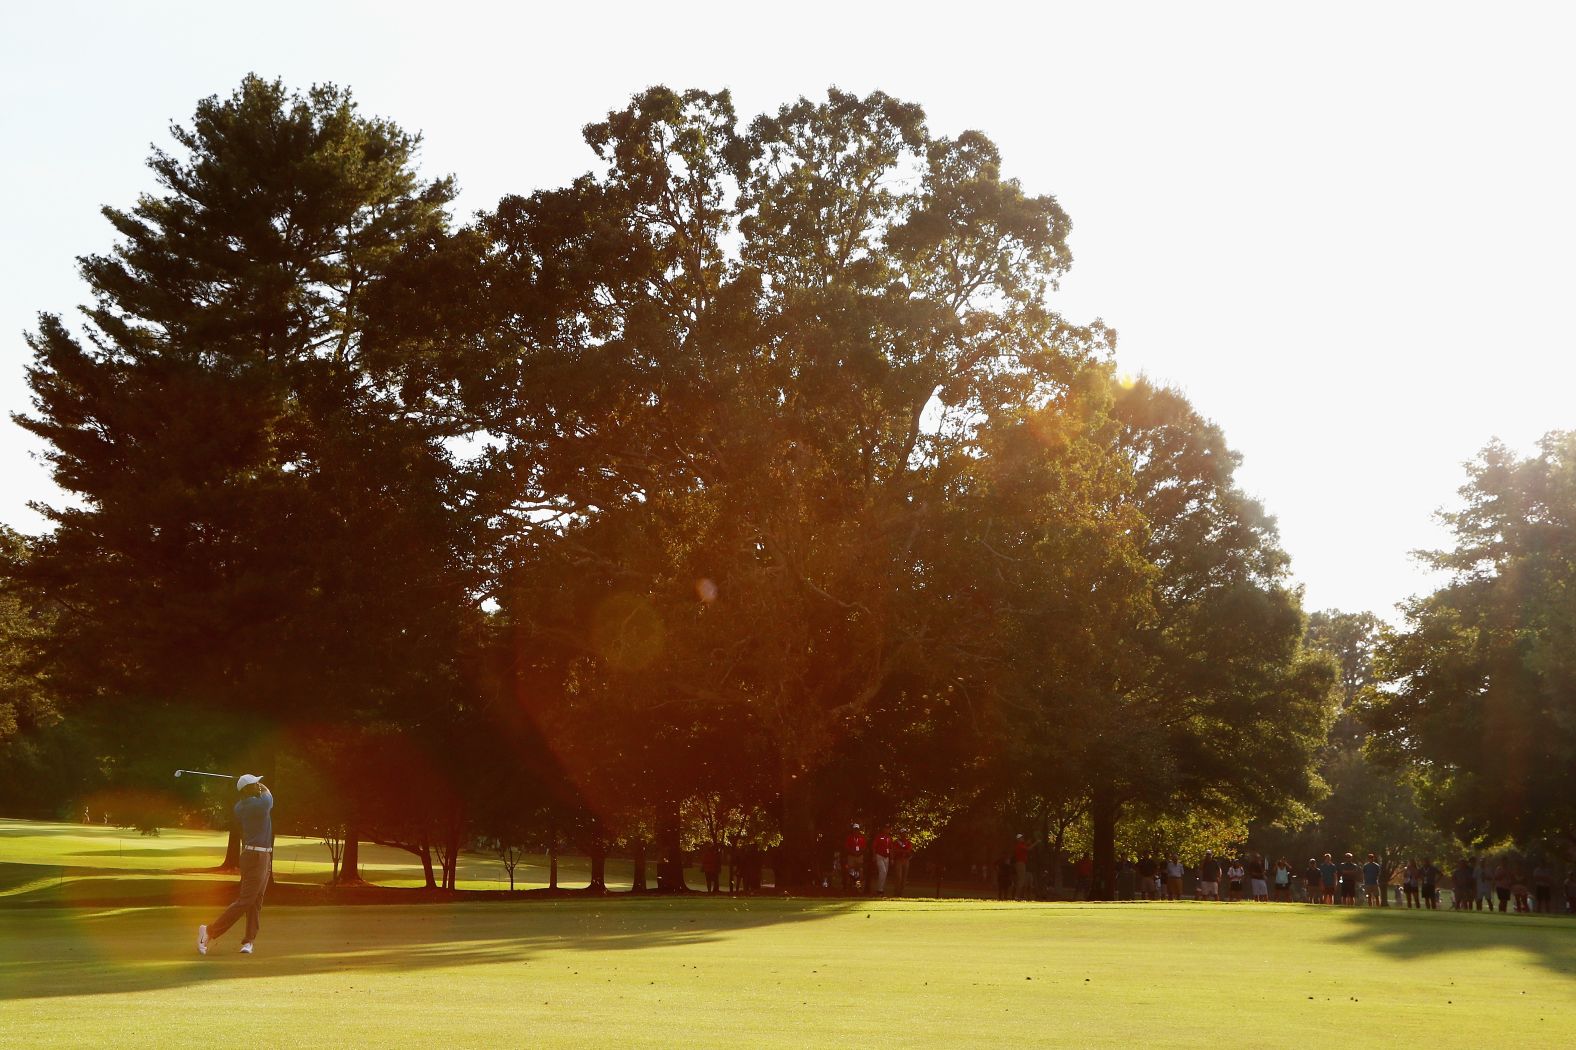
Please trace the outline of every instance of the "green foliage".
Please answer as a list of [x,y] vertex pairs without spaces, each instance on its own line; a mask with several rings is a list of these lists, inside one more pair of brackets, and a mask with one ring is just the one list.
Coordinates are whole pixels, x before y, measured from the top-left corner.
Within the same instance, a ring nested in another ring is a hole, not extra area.
[[[653,753],[703,755],[702,739],[742,740],[736,770],[768,770],[772,784],[746,801],[787,798],[790,841],[802,849],[831,760],[904,676],[935,676],[961,648],[951,631],[957,594],[927,581],[949,540],[948,484],[977,452],[980,414],[1059,389],[1104,347],[1103,332],[1071,328],[1043,307],[1043,294],[1066,267],[1066,216],[1051,198],[1031,198],[1001,176],[996,148],[976,133],[953,140],[931,137],[918,108],[879,94],[798,101],[739,130],[729,96],[654,88],[585,131],[603,169],[565,189],[505,200],[481,225],[492,243],[479,267],[497,294],[478,315],[428,317],[446,333],[471,324],[445,380],[464,402],[450,414],[484,420],[500,440],[477,489],[498,495],[500,605],[537,643],[565,648],[562,705],[580,714],[543,719],[565,735],[555,749],[600,761],[596,783],[629,785],[620,802],[666,791]],[[600,750],[569,739],[606,718],[617,726]],[[548,595],[574,594],[560,616],[542,616]],[[471,384],[480,344],[492,384]],[[424,346],[443,341],[416,328],[406,338]],[[930,405],[943,407],[943,421],[924,423]]]
[[[1128,807],[1137,823],[1121,832],[1129,840],[1193,852],[1230,839],[1250,818],[1271,819],[1308,802],[1321,790],[1314,763],[1329,726],[1333,671],[1325,660],[1300,650],[1301,616],[1271,520],[1232,480],[1237,461],[1218,429],[1201,418],[1179,394],[1141,383],[1110,386],[1098,413],[1065,413],[1031,421],[1022,432],[1046,445],[1024,461],[1042,473],[1064,463],[1083,465],[1066,476],[1088,478],[1074,498],[1063,481],[1033,480],[1027,490],[1042,502],[1030,516],[1013,518],[993,549],[1003,560],[997,574],[1025,588],[1006,604],[1005,620],[1015,628],[1013,674],[1005,699],[1018,781],[1049,802],[1088,798],[1096,851],[1108,866],[1118,845],[1117,818]],[[1035,553],[1012,558],[1012,528],[1025,529]],[[1192,830],[1155,821],[1168,816],[1199,825]],[[1011,455],[990,457],[987,470],[1016,462]]]
[[52,628],[55,616],[44,602],[26,602],[17,585],[11,583],[28,557],[28,545],[25,539],[8,527],[0,526],[0,748],[6,747],[20,734],[47,729],[58,722],[59,716],[48,682],[38,664],[38,655]]
[[[1116,843],[1117,854],[1131,858],[1177,856],[1186,865],[1196,865],[1207,851],[1218,857],[1228,856],[1243,848],[1249,830],[1241,818],[1232,816],[1234,808],[1228,795],[1211,800],[1210,805],[1158,812],[1140,808],[1128,814],[1118,827]],[[1092,849],[1091,830],[1086,823],[1072,839],[1073,849]]]
[[1328,654],[1336,660],[1339,673],[1340,706],[1338,716],[1331,732],[1332,740],[1347,744],[1360,743],[1367,732],[1357,711],[1361,699],[1374,684],[1373,658],[1380,638],[1382,622],[1371,612],[1345,613],[1335,609],[1309,614],[1304,643],[1307,647]]
[[1126,791],[1142,802],[1205,805],[1210,796],[1230,795],[1250,816],[1269,816],[1315,796],[1320,788],[1313,762],[1325,739],[1331,715],[1332,672],[1326,661],[1301,650],[1302,616],[1272,519],[1232,479],[1239,457],[1226,446],[1224,435],[1175,393],[1139,382],[1119,391],[1114,409],[1122,425],[1116,441],[1134,470],[1134,499],[1148,524],[1144,556],[1155,567],[1154,616],[1143,635],[1142,675],[1128,683],[1114,730],[1143,741],[1145,749],[1111,771]]
[[1370,694],[1367,712],[1375,754],[1415,771],[1425,803],[1443,826],[1472,842],[1510,838],[1527,844],[1553,839],[1567,846],[1576,843],[1576,801],[1570,792],[1570,770],[1576,767],[1576,606],[1576,432],[1547,434],[1535,456],[1520,460],[1501,444],[1490,444],[1469,467],[1462,511],[1441,515],[1454,534],[1454,547],[1428,555],[1431,565],[1451,575],[1445,585],[1407,605],[1405,627],[1384,635],[1376,660],[1382,686]]
[[1442,859],[1456,853],[1456,845],[1442,832],[1422,805],[1415,775],[1383,766],[1358,748],[1344,748],[1333,755],[1327,774],[1332,792],[1322,808],[1321,829],[1328,847],[1377,852],[1387,871],[1410,859],[1425,856]]
[[1375,681],[1374,658],[1384,625],[1370,613],[1347,613],[1331,609],[1309,615],[1304,646],[1330,659],[1339,672],[1335,687],[1338,712],[1328,744],[1319,756],[1318,772],[1326,788],[1313,808],[1291,818],[1256,825],[1249,834],[1251,844],[1298,863],[1310,856],[1351,851],[1361,858],[1371,851],[1379,857],[1386,879],[1389,872],[1410,858],[1428,856],[1444,858],[1455,848],[1423,806],[1416,776],[1384,765],[1371,756],[1362,714],[1364,701]]
[[[77,496],[12,576],[68,610],[39,648],[51,686],[99,725],[149,716],[109,753],[117,777],[139,762],[241,753],[260,738],[292,752],[329,797],[300,816],[326,835],[361,824],[410,850],[452,852],[462,823],[507,847],[575,838],[597,855],[610,841],[677,854],[685,820],[781,840],[789,879],[810,873],[816,831],[854,818],[903,821],[924,840],[992,797],[1065,827],[1087,807],[1107,838],[1120,809],[1177,840],[1303,804],[1320,786],[1310,764],[1327,728],[1331,667],[1298,649],[1302,618],[1269,517],[1236,487],[1225,437],[1174,392],[1111,382],[1112,333],[1059,317],[1046,300],[1071,263],[1064,209],[1004,176],[998,148],[979,132],[940,138],[911,102],[832,91],[741,123],[728,93],[650,88],[584,131],[598,165],[568,186],[505,199],[462,231],[448,227],[452,184],[415,175],[416,137],[356,111],[346,91],[320,87],[300,96],[251,77],[229,99],[209,98],[150,162],[161,191],[107,215],[121,238],[111,253],[82,261],[96,298],[83,335],[46,315],[33,337],[35,412],[20,422],[50,443],[57,480]],[[1178,809],[1198,811],[1201,831],[1163,825]]]
[[[347,92],[329,86],[291,95],[280,85],[248,77],[232,96],[201,101],[190,124],[171,128],[179,152],[155,151],[148,163],[160,187],[128,210],[104,210],[120,237],[110,253],[80,260],[94,297],[81,335],[47,314],[32,337],[34,412],[17,422],[50,444],[47,457],[73,504],[46,510],[53,525],[11,574],[39,609],[63,609],[39,654],[51,688],[90,723],[120,726],[116,752],[169,768],[246,753],[268,767],[261,731],[271,726],[419,718],[451,701],[465,599],[449,455],[362,351],[366,299],[406,248],[443,235],[451,182],[422,183],[412,168],[419,139],[357,111]],[[204,731],[155,738],[166,710],[193,712]]]

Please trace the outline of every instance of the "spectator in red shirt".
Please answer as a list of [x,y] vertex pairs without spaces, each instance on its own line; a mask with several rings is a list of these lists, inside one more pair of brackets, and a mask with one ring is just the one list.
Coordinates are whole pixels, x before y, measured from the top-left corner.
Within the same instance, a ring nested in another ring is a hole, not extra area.
[[888,828],[884,824],[870,844],[874,859],[876,875],[875,894],[885,894],[885,886],[893,849],[893,841]]
[[843,853],[842,878],[843,891],[846,893],[856,891],[861,878],[866,840],[859,823],[853,823],[845,839]]
[[1023,834],[1017,834],[1013,848],[1014,881],[1013,892],[1013,899],[1029,899],[1029,884],[1028,865],[1029,845]]
[[1093,863],[1092,858],[1089,854],[1085,852],[1076,863],[1074,869],[1077,882],[1077,889],[1079,894],[1086,899],[1090,896],[1092,889]]
[[895,866],[895,895],[903,895],[906,891],[906,882],[909,864],[914,851],[913,845],[906,831],[900,829],[895,838],[893,850],[893,858]]

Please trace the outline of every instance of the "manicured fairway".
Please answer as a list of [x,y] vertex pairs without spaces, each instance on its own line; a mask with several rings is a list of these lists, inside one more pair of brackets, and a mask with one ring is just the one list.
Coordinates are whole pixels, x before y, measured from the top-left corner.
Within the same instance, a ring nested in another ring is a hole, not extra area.
[[[613,898],[384,906],[275,907],[265,911],[258,956],[240,957],[234,931],[199,958],[192,943],[204,909],[161,906],[62,908],[21,904],[0,894],[0,1046],[210,1047],[215,1046],[697,1047],[1206,1046],[1381,1046],[1568,1047],[1576,1045],[1576,919],[1242,905],[1051,905],[956,901],[854,901]],[[0,852],[0,885],[7,883],[9,855]]]
[[619,1046],[1000,1046],[1012,1032],[1018,1045],[1099,1046],[1163,1045],[1210,1046],[1247,1039],[1259,1045],[1442,1045],[1567,1047],[1576,1044],[1576,923],[1499,917],[1321,911],[1290,906],[1073,906],[948,902],[851,903],[640,899],[381,907],[297,907],[268,911],[257,957],[240,957],[233,933],[200,959],[190,943],[202,914],[186,908],[0,910],[0,1003],[6,1046]]

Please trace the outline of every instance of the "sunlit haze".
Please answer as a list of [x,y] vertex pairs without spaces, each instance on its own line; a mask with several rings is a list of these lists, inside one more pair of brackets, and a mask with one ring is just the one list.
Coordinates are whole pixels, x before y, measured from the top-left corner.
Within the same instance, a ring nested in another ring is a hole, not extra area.
[[[0,409],[27,412],[25,333],[39,311],[68,313],[87,296],[73,259],[114,243],[100,206],[127,206],[154,185],[143,161],[204,95],[228,94],[249,71],[302,87],[325,80],[352,87],[363,109],[424,133],[423,171],[458,176],[461,217],[510,193],[560,185],[591,165],[578,130],[649,84],[730,89],[743,118],[834,85],[862,93],[878,89],[921,104],[938,134],[982,130],[1001,146],[1005,170],[1031,192],[1055,194],[1073,218],[1074,265],[1055,302],[1070,319],[1102,318],[1118,330],[1120,366],[1182,389],[1245,457],[1239,479],[1277,518],[1310,607],[1380,612],[1429,584],[1407,552],[1442,542],[1432,512],[1453,501],[1465,461],[1494,436],[1525,452],[1544,431],[1576,427],[1576,337],[1565,311],[1576,277],[1576,149],[1571,134],[1573,7],[1505,5],[954,5],[635,5],[321,4],[61,4],[10,6],[0,16],[0,246]],[[0,521],[26,532],[42,527],[26,502],[60,500],[28,435],[0,423]]]

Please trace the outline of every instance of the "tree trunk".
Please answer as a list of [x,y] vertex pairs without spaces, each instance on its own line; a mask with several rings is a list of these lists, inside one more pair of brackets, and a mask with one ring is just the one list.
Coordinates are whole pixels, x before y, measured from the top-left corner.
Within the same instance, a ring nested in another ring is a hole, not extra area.
[[605,842],[600,835],[595,835],[592,840],[590,848],[590,882],[587,889],[598,894],[607,892],[605,873],[607,851]]
[[1053,878],[1053,888],[1058,899],[1063,889],[1063,847],[1066,831],[1066,825],[1059,825],[1052,846],[1052,855],[1051,859]]
[[648,848],[643,838],[636,841],[634,849],[632,883],[630,893],[643,893],[647,891],[647,860],[646,853]]
[[658,891],[665,894],[678,894],[688,891],[685,880],[681,833],[681,819],[676,804],[664,818],[659,837]]
[[224,872],[239,872],[240,844],[240,828],[236,819],[232,816],[230,822],[225,857],[217,870]]
[[419,855],[421,859],[425,878],[425,888],[429,890],[437,889],[437,885],[435,880],[430,847],[424,839],[420,846]]
[[338,884],[343,885],[357,885],[363,882],[359,872],[359,829],[353,825],[348,825],[345,833],[343,859],[341,863]]
[[812,887],[817,867],[813,801],[805,777],[793,775],[785,771],[782,777],[781,816],[782,843],[781,847],[782,871],[775,873],[777,888],[787,892],[802,892]]
[[1115,900],[1116,868],[1114,836],[1120,805],[1109,787],[1102,786],[1093,792],[1090,812],[1092,824],[1093,850],[1093,883],[1091,889],[1090,900]]
[[450,891],[457,891],[457,866],[460,849],[461,821],[457,812],[445,831],[444,888]]
[[550,826],[550,835],[548,845],[548,856],[549,890],[554,891],[558,890],[558,860],[556,828]]
[[781,892],[782,888],[780,872],[783,868],[783,861],[781,845],[779,844],[768,851],[766,859],[773,872],[773,882],[774,890]]

